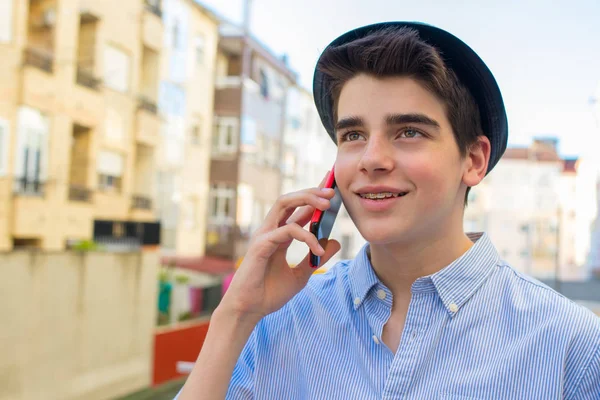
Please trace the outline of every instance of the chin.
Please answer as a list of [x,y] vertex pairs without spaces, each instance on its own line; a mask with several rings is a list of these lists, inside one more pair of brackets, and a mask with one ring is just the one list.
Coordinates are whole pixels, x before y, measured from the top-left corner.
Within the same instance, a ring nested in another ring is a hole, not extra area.
[[399,224],[391,224],[390,220],[373,223],[374,221],[356,225],[359,231],[365,240],[371,244],[379,245],[383,245],[405,241],[411,237],[411,230],[406,226]]

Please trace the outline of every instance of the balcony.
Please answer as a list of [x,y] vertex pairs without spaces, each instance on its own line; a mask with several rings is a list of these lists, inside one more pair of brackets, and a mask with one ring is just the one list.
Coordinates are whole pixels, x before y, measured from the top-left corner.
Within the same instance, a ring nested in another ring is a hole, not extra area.
[[92,195],[93,193],[91,189],[84,187],[75,185],[71,185],[69,189],[69,200],[76,202],[88,202],[88,203],[92,201]]
[[139,195],[134,195],[132,198],[132,202],[131,207],[132,209],[145,210],[151,210],[152,208],[152,200],[150,197]]
[[158,107],[155,101],[152,100],[144,96],[140,96],[140,97],[138,101],[138,108],[149,112],[156,115],[158,112]]
[[156,146],[158,141],[161,123],[160,119],[157,115],[158,111],[156,103],[151,101],[146,98],[140,98],[138,109],[136,115],[136,139],[139,143],[150,146]]
[[38,180],[30,180],[26,178],[17,178],[14,182],[13,190],[15,195],[22,196],[28,196],[41,197],[44,195],[45,183]]
[[80,67],[78,67],[76,80],[78,84],[94,90],[98,90],[101,83],[103,83],[101,79],[97,78],[91,73]]
[[31,66],[39,69],[49,73],[53,73],[53,66],[54,62],[52,53],[40,49],[32,48],[28,48],[24,50],[24,56],[23,61],[24,65]]
[[160,18],[162,18],[162,9],[160,4],[160,0],[145,0],[145,6],[146,10]]

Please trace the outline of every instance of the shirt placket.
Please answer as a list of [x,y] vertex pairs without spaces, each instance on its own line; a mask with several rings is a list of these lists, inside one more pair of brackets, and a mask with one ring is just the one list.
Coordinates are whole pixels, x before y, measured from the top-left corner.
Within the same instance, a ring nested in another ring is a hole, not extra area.
[[[382,285],[376,285],[373,289],[366,297],[363,306],[364,311],[370,327],[370,340],[374,350],[380,355],[374,358],[385,364],[378,367],[388,371],[393,359],[393,354],[382,341],[383,327],[388,320],[391,314],[392,302],[391,291]],[[378,393],[382,393],[385,385],[385,380],[383,376],[376,386],[378,387]]]
[[387,378],[383,394],[383,400],[402,399],[410,390],[411,382],[420,360],[419,356],[425,331],[429,322],[432,311],[432,293],[413,293],[411,299],[400,344],[392,362]]

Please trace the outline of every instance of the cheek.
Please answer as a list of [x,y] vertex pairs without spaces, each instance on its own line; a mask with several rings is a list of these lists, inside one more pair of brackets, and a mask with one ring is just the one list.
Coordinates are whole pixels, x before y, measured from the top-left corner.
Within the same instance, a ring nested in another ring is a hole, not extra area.
[[414,157],[404,159],[402,163],[402,169],[406,175],[416,187],[418,193],[421,198],[419,203],[430,204],[435,204],[440,202],[449,197],[454,198],[455,193],[453,193],[457,188],[459,170],[459,166],[455,161],[444,155],[439,153],[431,153],[418,155]]
[[335,161],[335,175],[337,184],[340,188],[344,188],[348,186],[356,172],[356,161],[353,161],[350,157],[346,157],[338,155]]

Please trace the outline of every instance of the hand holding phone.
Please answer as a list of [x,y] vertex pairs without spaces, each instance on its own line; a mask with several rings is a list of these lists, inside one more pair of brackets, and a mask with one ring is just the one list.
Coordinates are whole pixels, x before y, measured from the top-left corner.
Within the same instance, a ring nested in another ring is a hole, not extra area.
[[[342,199],[336,184],[334,168],[333,166],[324,184],[324,188],[330,188],[334,189],[335,193],[334,197],[330,201],[330,208],[324,211],[317,209],[314,212],[309,225],[309,231],[316,236],[318,240],[324,239],[328,239],[331,233],[333,226],[342,203]],[[310,253],[310,266],[317,269],[320,265],[320,257],[311,252]]]

